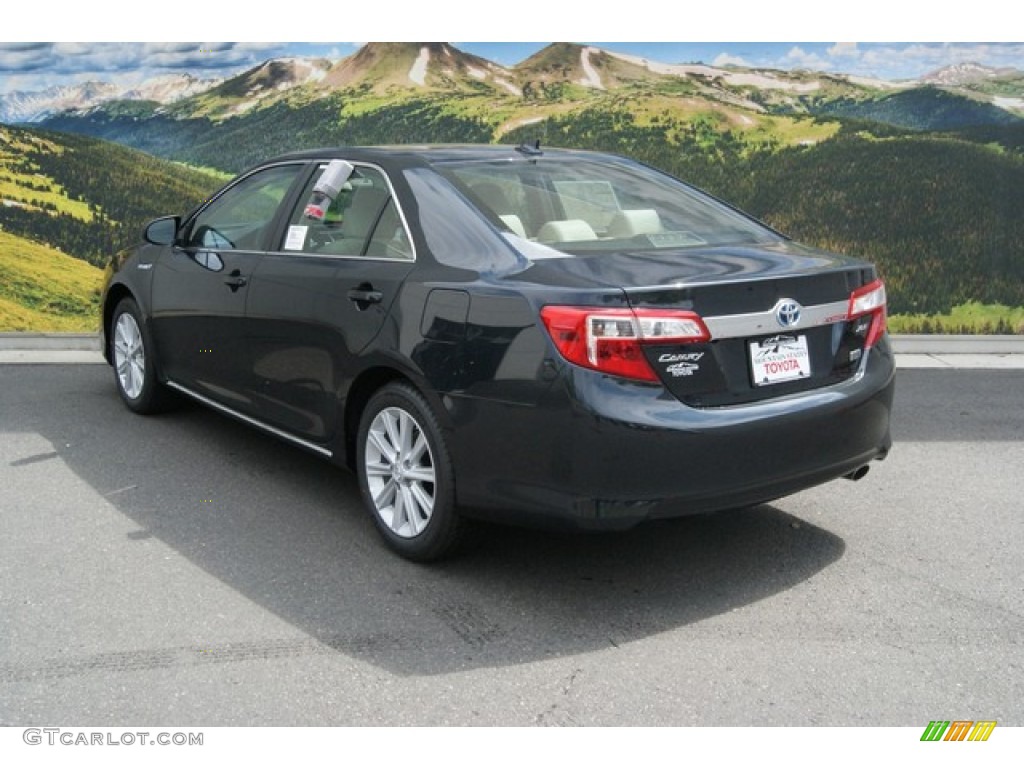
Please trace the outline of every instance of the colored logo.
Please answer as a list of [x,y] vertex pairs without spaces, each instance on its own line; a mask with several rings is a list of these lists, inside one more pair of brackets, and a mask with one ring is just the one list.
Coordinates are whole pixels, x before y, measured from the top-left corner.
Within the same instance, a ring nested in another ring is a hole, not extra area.
[[987,741],[998,721],[930,721],[921,737],[920,741]]
[[782,299],[778,304],[775,312],[777,321],[781,327],[785,328],[794,326],[799,322],[802,308],[800,304],[793,300],[789,299]]

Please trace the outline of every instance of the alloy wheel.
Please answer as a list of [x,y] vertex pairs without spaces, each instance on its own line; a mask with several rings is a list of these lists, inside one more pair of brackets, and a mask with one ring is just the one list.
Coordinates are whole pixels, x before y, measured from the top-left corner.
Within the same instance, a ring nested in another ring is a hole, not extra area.
[[145,382],[145,350],[140,328],[132,315],[126,312],[120,315],[116,322],[114,336],[114,361],[120,385],[126,396],[134,400],[141,395]]
[[387,528],[399,537],[412,538],[422,533],[429,523],[434,509],[436,482],[435,464],[429,444],[421,426],[411,414],[399,407],[389,407],[382,410],[374,417],[367,435],[364,462],[367,486],[375,511]]

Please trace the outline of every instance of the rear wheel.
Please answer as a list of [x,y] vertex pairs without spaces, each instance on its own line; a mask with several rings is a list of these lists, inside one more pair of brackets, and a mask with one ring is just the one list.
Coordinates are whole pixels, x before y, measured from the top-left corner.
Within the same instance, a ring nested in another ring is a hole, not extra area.
[[172,401],[171,393],[158,382],[156,374],[154,345],[142,319],[141,313],[135,301],[130,298],[124,298],[118,304],[113,313],[110,330],[111,357],[113,361],[116,385],[121,398],[130,409],[141,414],[155,413],[165,409]]
[[406,558],[419,561],[435,560],[452,553],[460,543],[466,524],[455,510],[454,474],[450,458],[434,413],[423,397],[406,383],[391,383],[382,388],[370,399],[363,413],[358,434],[356,464],[362,495],[378,529],[390,547]]

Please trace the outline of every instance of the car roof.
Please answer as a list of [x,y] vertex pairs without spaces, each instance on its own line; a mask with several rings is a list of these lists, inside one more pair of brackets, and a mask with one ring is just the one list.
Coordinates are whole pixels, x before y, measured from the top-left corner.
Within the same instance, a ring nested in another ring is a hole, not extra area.
[[520,160],[538,157],[601,156],[611,157],[600,153],[554,148],[541,147],[538,155],[533,146],[450,144],[418,145],[407,145],[327,147],[285,154],[266,161],[260,165],[291,160],[309,160],[338,158],[375,163],[407,163],[411,165],[419,165],[450,161],[497,160]]

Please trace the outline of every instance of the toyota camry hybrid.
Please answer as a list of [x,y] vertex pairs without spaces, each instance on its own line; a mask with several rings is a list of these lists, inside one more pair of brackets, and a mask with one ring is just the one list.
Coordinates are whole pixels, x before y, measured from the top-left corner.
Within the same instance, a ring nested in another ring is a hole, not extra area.
[[886,330],[886,289],[870,263],[802,246],[718,200],[648,166],[612,155],[530,147],[411,146],[314,150],[277,157],[242,174],[188,215],[159,218],[147,226],[142,246],[116,259],[103,296],[103,348],[121,397],[133,412],[153,413],[181,394],[354,470],[366,505],[386,543],[405,557],[424,561],[450,554],[473,518],[619,530],[648,519],[750,506],[838,478],[857,479],[888,452],[895,365]]

